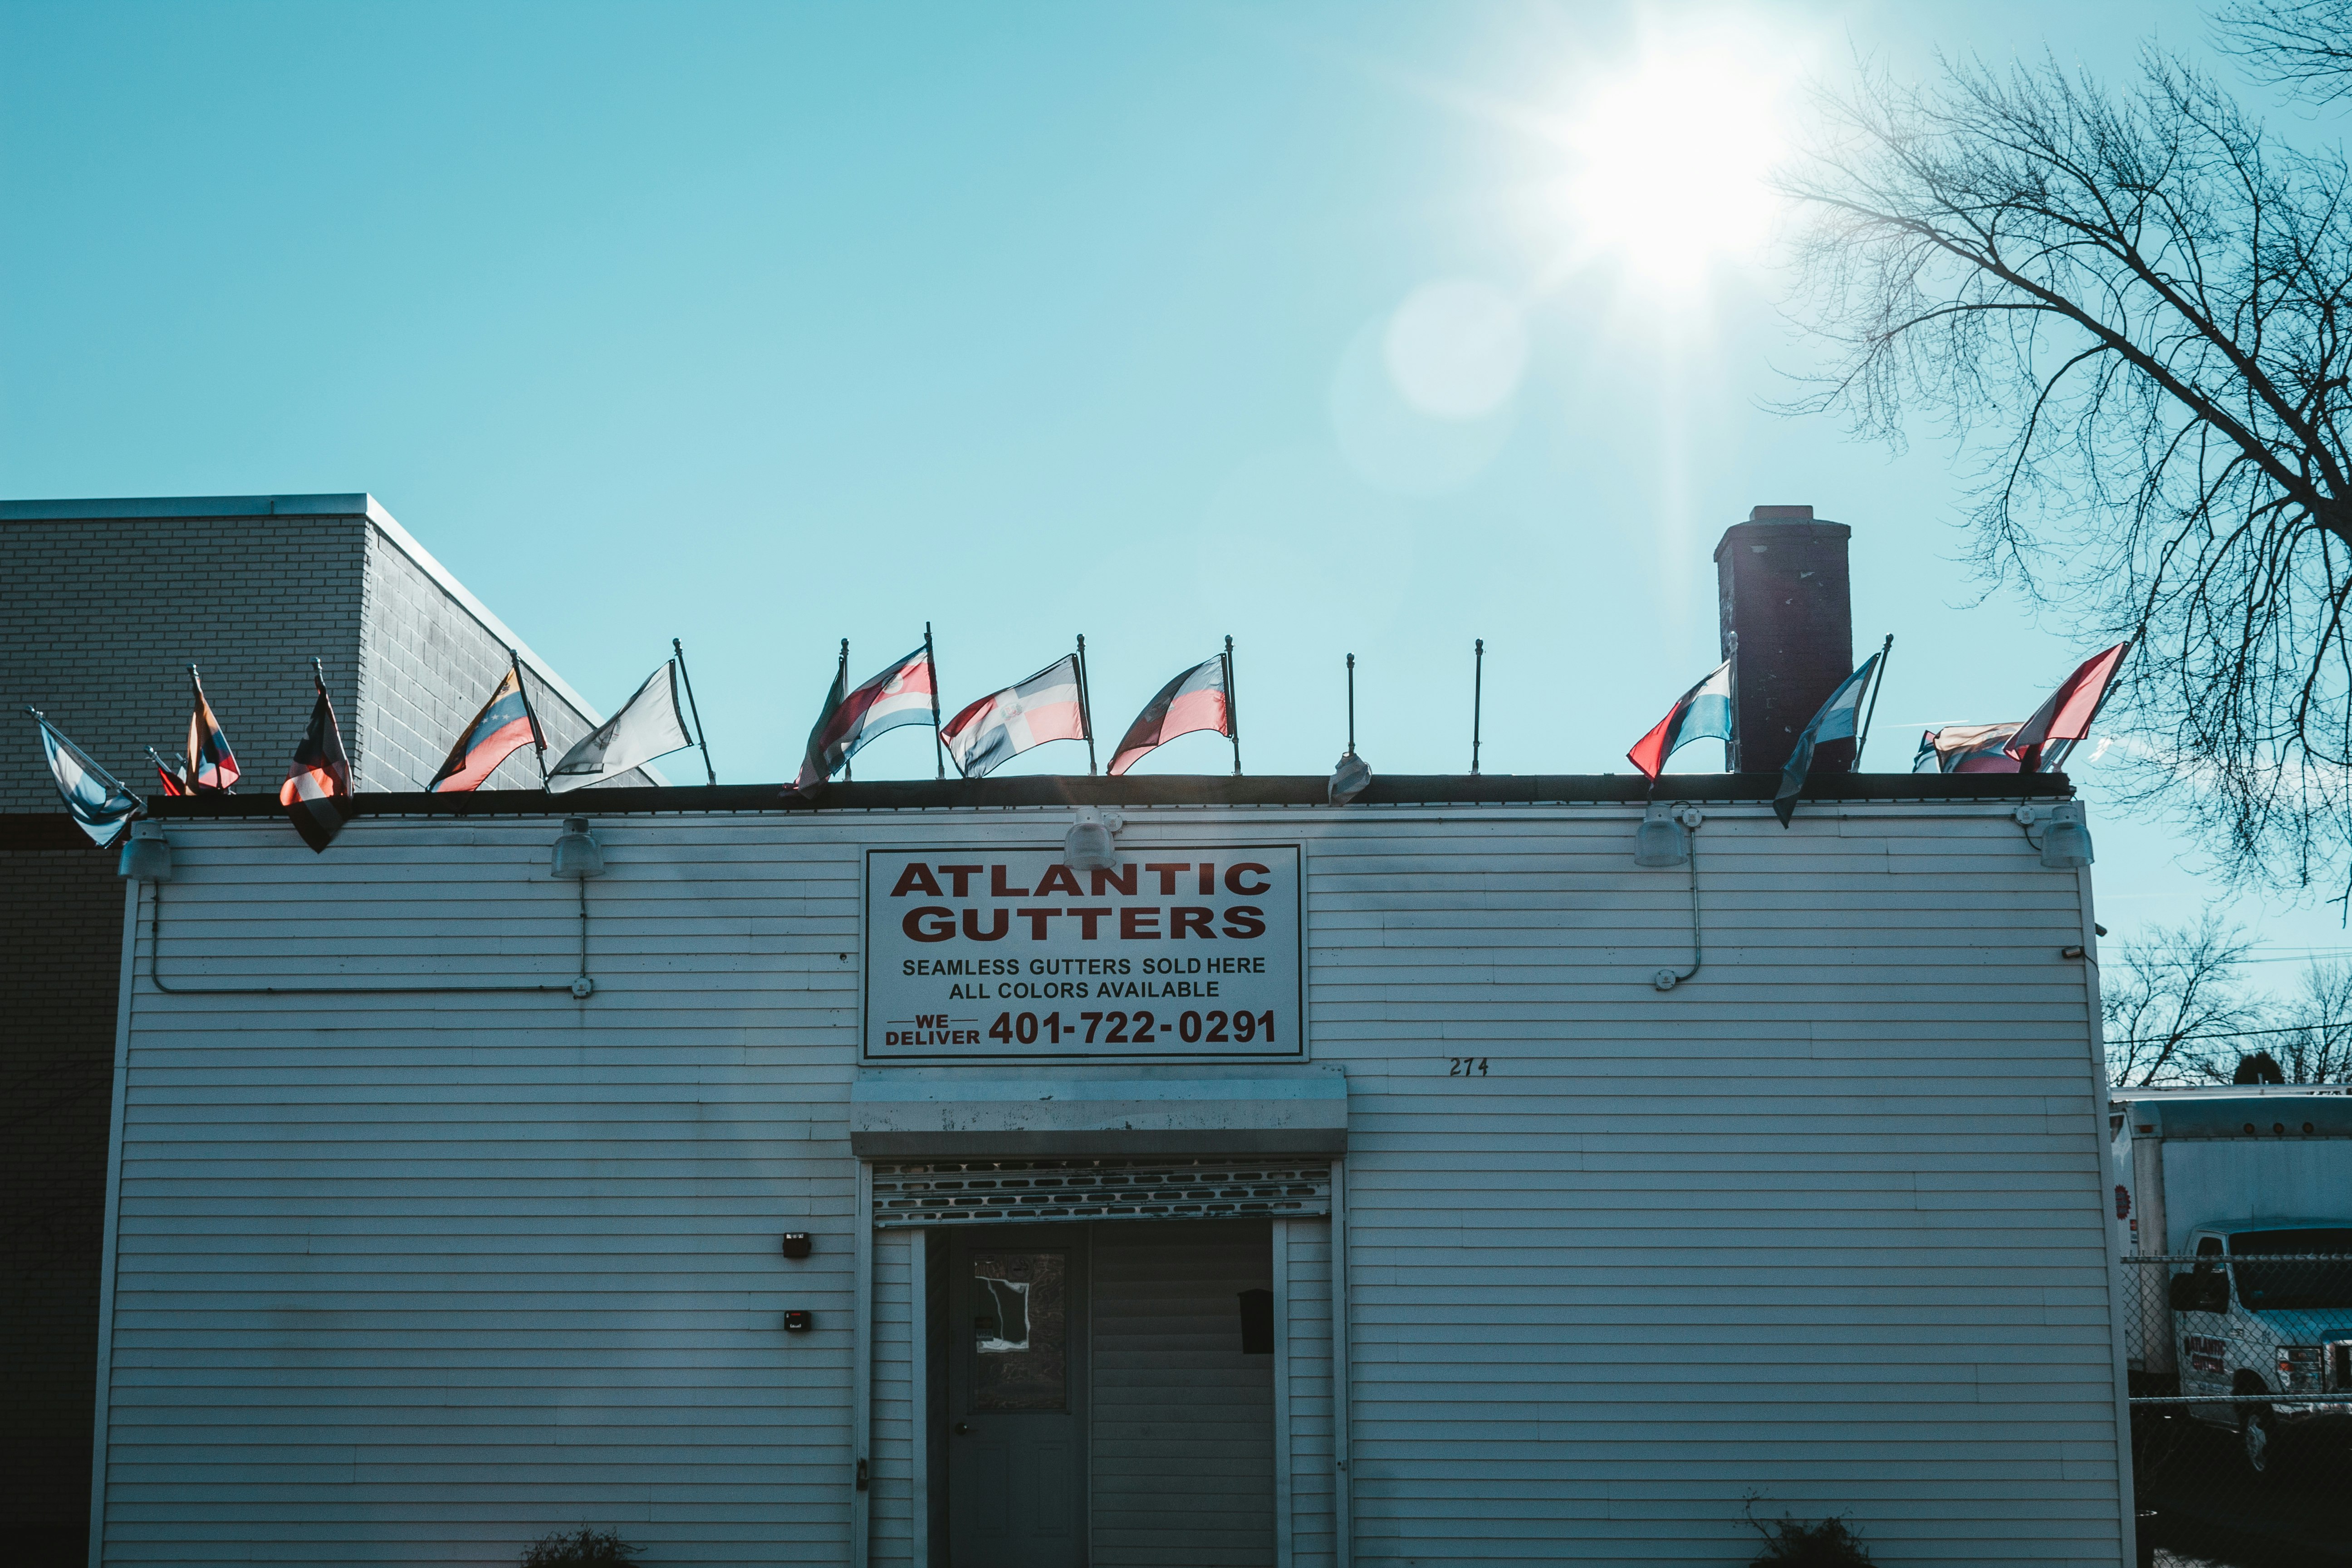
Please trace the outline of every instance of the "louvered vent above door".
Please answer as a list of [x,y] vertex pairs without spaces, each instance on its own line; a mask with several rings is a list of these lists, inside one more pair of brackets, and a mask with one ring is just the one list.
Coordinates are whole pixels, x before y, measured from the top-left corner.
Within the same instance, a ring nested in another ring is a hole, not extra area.
[[1144,1162],[1073,1159],[1059,1161],[937,1161],[916,1163],[877,1163],[873,1167],[874,1217],[877,1227],[1100,1220],[1184,1220],[1328,1215],[1330,1209],[1330,1167],[1326,1162],[1207,1160]]

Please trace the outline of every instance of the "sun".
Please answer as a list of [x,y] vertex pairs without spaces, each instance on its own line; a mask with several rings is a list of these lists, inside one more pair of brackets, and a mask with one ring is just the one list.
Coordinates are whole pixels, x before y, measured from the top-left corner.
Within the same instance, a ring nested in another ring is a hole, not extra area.
[[1581,256],[1612,254],[1623,261],[1629,278],[1656,289],[1686,289],[1701,283],[1718,263],[1752,257],[1769,237],[1777,203],[1769,177],[1785,152],[1784,114],[1790,73],[1767,52],[1725,41],[1697,46],[1657,46],[1645,49],[1629,70],[1589,81],[1558,132],[1570,163],[1560,191],[1572,250]]

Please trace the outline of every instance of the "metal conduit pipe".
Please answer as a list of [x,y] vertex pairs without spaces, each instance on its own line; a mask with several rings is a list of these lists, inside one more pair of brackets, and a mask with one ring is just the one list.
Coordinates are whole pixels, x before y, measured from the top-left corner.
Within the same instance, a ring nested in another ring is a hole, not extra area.
[[584,880],[580,889],[580,972],[568,982],[534,984],[473,984],[456,982],[392,984],[194,985],[166,982],[162,973],[160,936],[163,882],[151,884],[148,977],[157,991],[171,994],[299,994],[303,995],[428,994],[531,994],[562,993],[583,1000],[593,993],[594,984],[587,972],[587,910]]
[[1699,885],[1696,848],[1697,830],[1705,819],[1699,810],[1685,805],[1679,807],[1676,821],[1685,833],[1680,847],[1688,868],[1693,955],[1691,966],[1683,972],[1663,967],[1653,977],[1654,987],[1660,992],[1668,992],[1697,974],[1703,963]]

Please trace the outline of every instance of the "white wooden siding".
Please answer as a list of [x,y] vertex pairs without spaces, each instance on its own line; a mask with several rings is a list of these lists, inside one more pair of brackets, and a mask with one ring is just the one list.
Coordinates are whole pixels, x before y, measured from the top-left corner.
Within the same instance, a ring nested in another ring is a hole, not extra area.
[[1276,1438],[1289,1444],[1292,1483],[1291,1522],[1294,1568],[1329,1568],[1335,1561],[1333,1532],[1335,1477],[1333,1472],[1329,1226],[1327,1221],[1291,1221],[1288,1225],[1286,1327],[1288,1337],[1289,1432]]
[[[1647,978],[1690,953],[1685,872],[1635,868],[1626,809],[1130,810],[1123,850],[1223,834],[1306,843],[1312,1058],[1349,1073],[1356,1548],[1360,1563],[1741,1562],[1754,1548],[1739,1511],[1848,1512],[1884,1562],[2117,1564],[2123,1557],[2100,1152],[2084,973],[2078,879],[2042,869],[2001,805],[1807,807],[1787,832],[1757,808],[1714,808],[1699,836],[1706,967],[1672,994]],[[592,1000],[544,995],[163,996],[141,979],[131,996],[104,1464],[105,1562],[506,1563],[542,1531],[610,1522],[666,1565],[843,1562],[848,1538],[852,1169],[843,1114],[856,1044],[858,851],[866,846],[1059,840],[1064,812],[920,813],[603,818],[609,874],[590,885]],[[173,981],[568,980],[578,954],[574,890],[544,874],[555,820],[365,820],[314,858],[281,822],[175,822],[164,957]],[[909,1430],[905,1372],[877,1337],[877,1560],[905,1553]],[[1328,1552],[1328,1439],[1294,1393],[1298,1561]],[[877,1335],[905,1334],[906,1260],[881,1245]],[[1312,1342],[1307,1281],[1292,1280],[1294,1356]],[[777,1234],[814,1231],[814,1258],[782,1260]],[[1485,1056],[1486,1077],[1447,1078],[1447,1057]],[[816,1311],[817,1332],[782,1335],[787,1307]]]
[[914,1384],[916,1339],[922,1331],[919,1282],[923,1261],[921,1232],[913,1230],[876,1231],[874,1405],[870,1500],[870,1561],[877,1565],[917,1563],[913,1479],[918,1447],[918,1391]]
[[1275,1559],[1273,1505],[1273,1356],[1242,1353],[1238,1292],[1271,1287],[1269,1221],[1147,1222],[1092,1226],[1092,1330],[1089,1464],[1093,1568],[1272,1568]]

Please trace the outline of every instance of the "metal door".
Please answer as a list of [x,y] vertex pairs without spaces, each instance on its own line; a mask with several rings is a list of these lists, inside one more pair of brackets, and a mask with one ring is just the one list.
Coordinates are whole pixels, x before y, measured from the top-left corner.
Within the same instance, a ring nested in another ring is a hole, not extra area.
[[950,1558],[956,1568],[1083,1568],[1087,1559],[1085,1507],[1087,1265],[1085,1226],[990,1227],[955,1236],[950,1251],[950,1375],[947,1415]]

